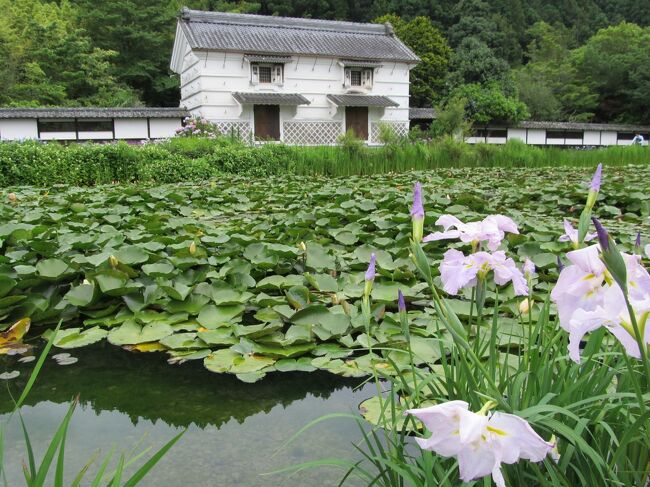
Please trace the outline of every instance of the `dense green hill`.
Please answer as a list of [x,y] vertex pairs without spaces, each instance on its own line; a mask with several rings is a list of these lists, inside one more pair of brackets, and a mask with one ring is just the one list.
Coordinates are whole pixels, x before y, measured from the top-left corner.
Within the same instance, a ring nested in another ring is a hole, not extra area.
[[[176,105],[179,99],[177,78],[169,75],[168,64],[174,33],[175,17],[183,2],[193,8],[359,21],[372,21],[391,13],[399,35],[425,60],[414,74],[412,104],[426,106],[462,96],[479,108],[467,114],[478,120],[486,118],[540,118],[621,121],[650,123],[650,8],[641,0],[490,0],[271,0],[258,3],[204,0],[162,2],[151,0],[122,0],[97,2],[93,0],[0,0],[3,13],[0,25],[0,105]],[[518,99],[528,107],[523,111]]]

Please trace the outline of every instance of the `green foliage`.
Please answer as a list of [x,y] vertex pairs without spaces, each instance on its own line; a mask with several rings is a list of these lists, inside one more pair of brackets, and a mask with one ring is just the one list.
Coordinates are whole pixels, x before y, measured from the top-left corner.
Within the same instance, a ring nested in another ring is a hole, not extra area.
[[[25,185],[50,186],[54,184],[67,184],[83,186],[141,181],[165,183],[208,180],[224,174],[256,176],[288,174],[353,175],[451,167],[536,167],[592,165],[601,162],[608,164],[647,164],[650,160],[650,154],[646,147],[614,147],[585,151],[535,147],[514,141],[500,147],[488,148],[483,145],[464,144],[461,135],[469,130],[462,111],[463,99],[453,100],[440,110],[440,116],[432,126],[429,136],[437,140],[428,144],[411,134],[412,143],[405,143],[389,129],[383,136],[387,146],[369,149],[350,132],[341,138],[341,146],[326,147],[294,147],[277,144],[250,146],[229,139],[175,138],[168,141],[137,146],[122,142],[114,144],[69,144],[27,142],[0,144],[0,186]],[[420,139],[428,135],[420,131]]]
[[111,105],[116,106],[137,104],[137,98],[132,90],[119,83],[113,76],[112,61],[117,52],[95,47],[90,38],[77,22],[77,11],[67,0],[59,4],[28,0],[21,2],[12,2],[1,0],[0,7],[4,13],[0,22],[0,44],[3,48],[3,60],[0,77],[6,81],[0,94],[0,103],[25,106],[59,105]]
[[528,117],[529,113],[525,104],[514,97],[510,97],[505,94],[497,83],[493,82],[485,85],[475,84],[462,85],[453,92],[453,96],[459,99],[466,100],[466,118],[477,124],[487,124],[494,121],[503,122],[518,122]]
[[378,23],[390,22],[394,29],[397,36],[402,41],[422,60],[410,73],[410,106],[421,107],[431,106],[441,97],[452,52],[441,32],[432,23],[430,18],[419,16],[407,21],[393,14],[389,14],[377,18],[372,21]]
[[463,140],[464,136],[468,133],[471,123],[466,120],[466,109],[468,102],[466,98],[457,97],[451,99],[444,105],[439,106],[436,110],[437,117],[431,125],[430,132],[433,137],[451,136]]

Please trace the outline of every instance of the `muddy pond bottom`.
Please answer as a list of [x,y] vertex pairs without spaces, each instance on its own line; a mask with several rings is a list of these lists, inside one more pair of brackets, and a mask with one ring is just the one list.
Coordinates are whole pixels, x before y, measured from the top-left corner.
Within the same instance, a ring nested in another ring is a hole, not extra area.
[[[117,453],[128,452],[135,447],[151,446],[149,455],[186,427],[187,432],[140,485],[161,487],[226,486],[337,486],[345,471],[331,467],[320,467],[293,474],[269,474],[287,466],[325,458],[359,458],[351,444],[361,440],[359,428],[351,419],[329,419],[308,430],[283,449],[285,442],[301,428],[323,415],[334,413],[356,413],[359,402],[373,395],[374,385],[359,386],[362,381],[342,378],[328,373],[275,373],[254,384],[242,383],[233,376],[210,373],[198,362],[169,366],[162,354],[134,354],[106,344],[72,351],[78,362],[63,367],[49,356],[22,410],[38,460],[42,457],[72,398],[79,395],[79,405],[73,415],[66,443],[66,463],[65,484],[69,484],[90,458],[99,451],[100,457],[92,465],[82,485],[89,484],[103,457],[114,447]],[[18,418],[13,417],[6,432],[4,462],[9,486],[25,485],[21,467],[27,456]],[[19,395],[34,364],[17,364],[15,357],[4,357],[0,363],[1,370],[19,370],[21,375],[7,383],[15,398]],[[13,405],[4,386],[0,396],[0,419],[5,421]],[[128,468],[125,479],[145,461],[141,459]],[[353,480],[345,485],[360,485]]]

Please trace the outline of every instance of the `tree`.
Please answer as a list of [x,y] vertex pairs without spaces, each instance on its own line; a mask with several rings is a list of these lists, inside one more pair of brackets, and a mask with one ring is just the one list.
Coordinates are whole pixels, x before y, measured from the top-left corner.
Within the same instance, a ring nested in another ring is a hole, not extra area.
[[510,97],[505,95],[498,83],[493,82],[484,85],[476,84],[471,84],[463,85],[454,90],[450,99],[466,99],[465,118],[475,123],[482,124],[487,124],[491,122],[511,122],[516,123],[528,117],[529,115],[526,105],[518,100],[516,97]]
[[393,25],[396,34],[414,53],[420,57],[421,61],[410,73],[410,106],[421,107],[431,106],[442,97],[445,80],[452,52],[441,32],[434,26],[428,18],[420,16],[415,18],[408,22],[395,15],[385,15],[374,20],[375,24],[389,22]]
[[83,29],[76,24],[77,13],[74,7],[65,0],[58,4],[41,2],[37,0],[26,0],[3,5],[7,23],[14,29],[0,28],[0,44],[10,42],[12,55],[5,57],[0,77],[5,80],[4,90],[0,94],[0,101],[5,104],[28,106],[53,105],[79,105],[134,104],[137,100],[132,91],[115,80],[111,72],[111,60],[116,53],[94,47]]
[[464,40],[454,54],[451,61],[451,72],[448,80],[452,87],[467,84],[483,84],[497,82],[507,93],[513,93],[514,85],[510,75],[510,67],[506,61],[496,56],[493,50],[488,47],[484,42],[474,37],[470,37]]

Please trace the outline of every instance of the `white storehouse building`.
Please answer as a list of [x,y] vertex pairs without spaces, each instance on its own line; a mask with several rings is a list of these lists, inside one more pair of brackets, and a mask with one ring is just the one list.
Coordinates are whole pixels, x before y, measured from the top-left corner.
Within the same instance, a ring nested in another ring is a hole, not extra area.
[[334,144],[341,134],[351,129],[357,137],[372,143],[378,142],[380,123],[391,126],[397,135],[405,135],[409,129],[409,72],[420,59],[398,39],[389,24],[384,25],[200,11],[184,8],[179,18],[171,61],[171,70],[180,75],[181,104],[194,116],[201,116],[216,124],[224,134],[235,132],[245,139],[276,140],[291,144]]

